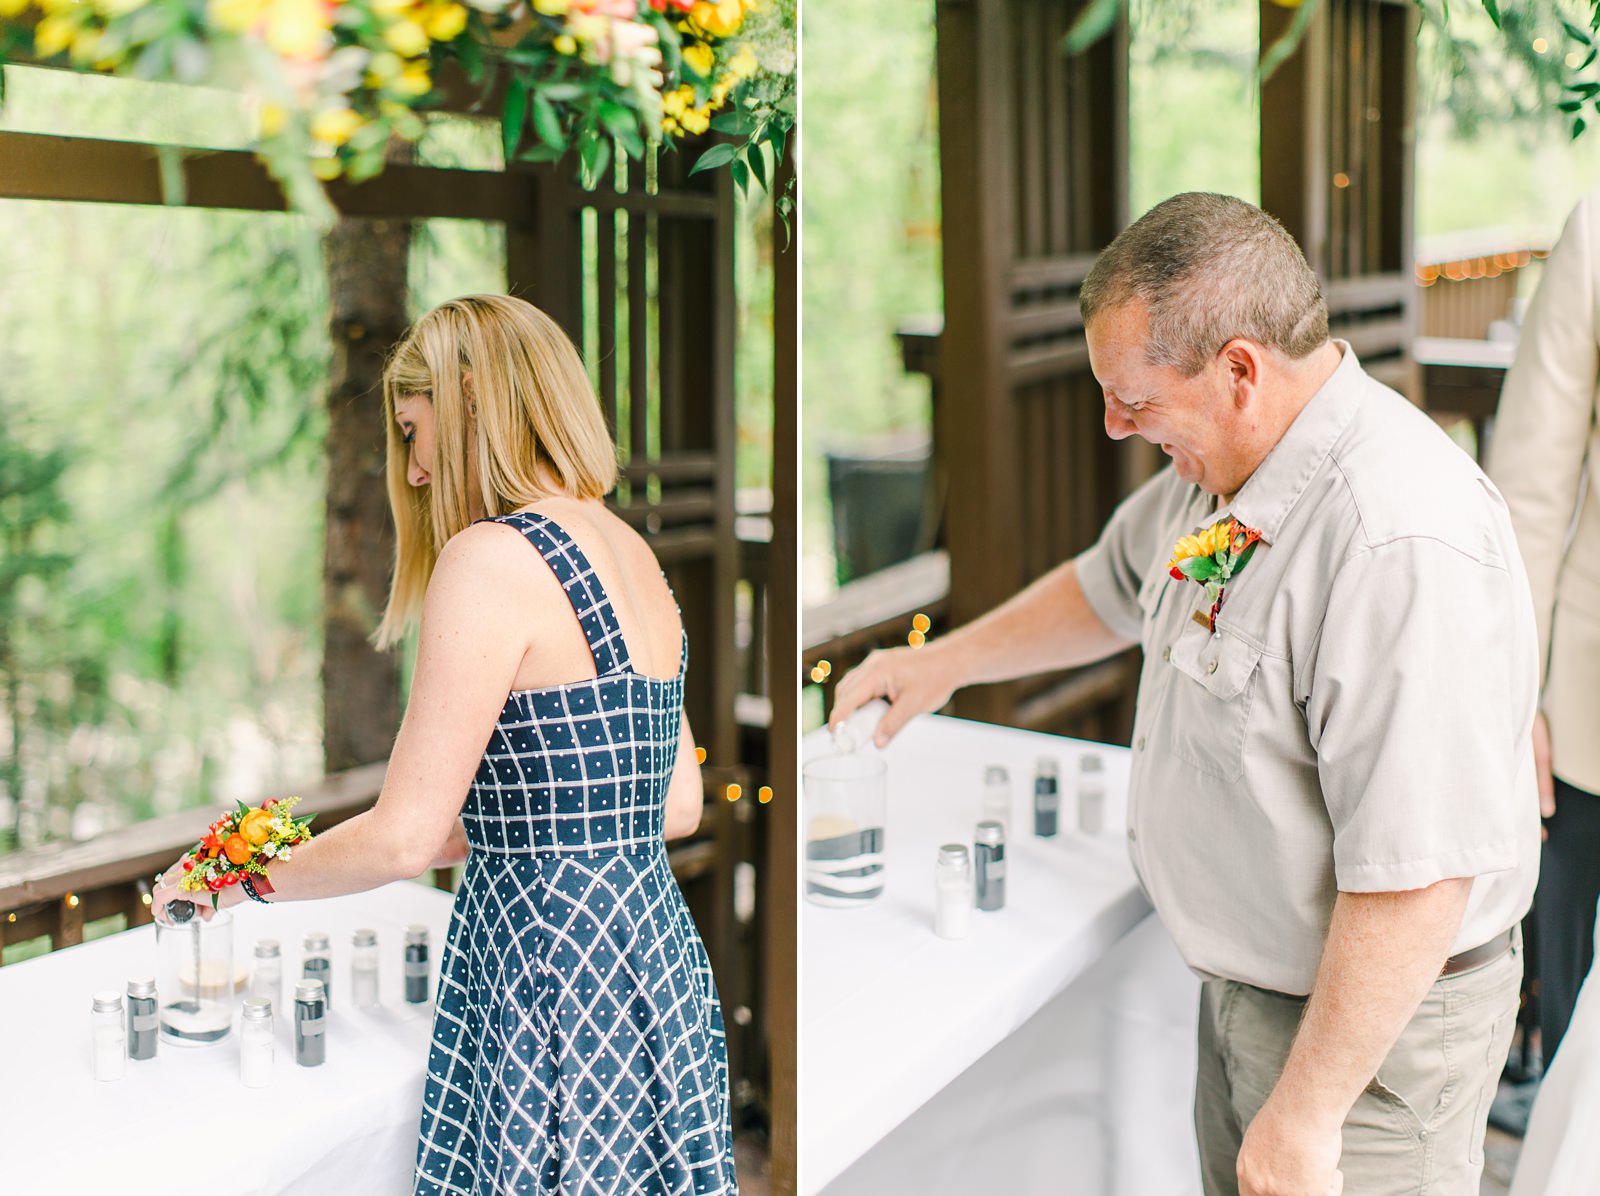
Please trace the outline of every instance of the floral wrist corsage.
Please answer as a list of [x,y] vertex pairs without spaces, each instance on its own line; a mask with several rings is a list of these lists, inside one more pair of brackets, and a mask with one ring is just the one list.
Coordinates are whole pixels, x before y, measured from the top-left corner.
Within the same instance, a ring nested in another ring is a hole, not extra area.
[[179,888],[193,892],[208,890],[212,895],[213,908],[217,907],[221,889],[251,875],[266,877],[268,861],[291,858],[293,847],[313,838],[309,826],[316,814],[297,819],[291,812],[299,797],[266,800],[258,807],[250,807],[239,801],[237,810],[224,815],[210,826],[208,834],[183,859],[184,874]]
[[1195,611],[1194,619],[1211,631],[1215,631],[1215,621],[1223,600],[1225,587],[1229,580],[1243,570],[1260,540],[1260,532],[1228,518],[1194,534],[1181,537],[1175,546],[1168,568],[1172,577],[1178,580],[1188,579],[1200,583],[1212,604],[1208,616]]

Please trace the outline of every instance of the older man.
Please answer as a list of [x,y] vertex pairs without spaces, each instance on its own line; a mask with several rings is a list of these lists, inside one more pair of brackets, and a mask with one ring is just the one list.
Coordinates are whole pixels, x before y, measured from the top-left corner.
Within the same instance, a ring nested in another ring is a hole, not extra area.
[[[1292,238],[1260,209],[1231,197],[1188,193],[1155,207],[1103,251],[1080,293],[1092,368],[1104,392],[1107,434],[1156,442],[1172,462],[1119,506],[1097,544],[980,619],[919,651],[878,652],[840,683],[834,720],[879,695],[892,703],[877,732],[882,743],[915,714],[941,707],[957,687],[1091,662],[1138,642],[1144,650],[1129,786],[1128,848],[1140,880],[1188,963],[1203,979],[1195,1114],[1206,1192],[1314,1196],[1333,1192],[1477,1196],[1486,1112],[1510,1042],[1522,965],[1516,929],[1535,888],[1539,834],[1531,735],[1538,681],[1535,622],[1524,572],[1502,500],[1475,464],[1414,407],[1363,372],[1348,344],[1330,340],[1321,289]],[[1221,523],[1236,534],[1178,544]]]

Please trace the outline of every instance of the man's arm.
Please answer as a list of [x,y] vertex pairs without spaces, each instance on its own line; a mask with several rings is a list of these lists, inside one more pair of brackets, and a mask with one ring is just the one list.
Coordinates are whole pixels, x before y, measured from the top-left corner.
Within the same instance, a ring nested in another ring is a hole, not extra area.
[[1241,1196],[1321,1195],[1332,1188],[1340,1152],[1342,1122],[1439,975],[1461,921],[1471,887],[1471,878],[1450,878],[1416,891],[1338,894],[1314,988],[1280,1080],[1246,1132],[1238,1159]]
[[1092,608],[1077,577],[1073,560],[1048,572],[1006,602],[967,625],[918,649],[902,648],[875,652],[840,682],[829,724],[836,727],[865,702],[885,697],[891,705],[877,728],[876,741],[881,748],[915,715],[940,709],[958,687],[1000,681],[1091,663],[1131,646],[1135,642],[1109,629]]

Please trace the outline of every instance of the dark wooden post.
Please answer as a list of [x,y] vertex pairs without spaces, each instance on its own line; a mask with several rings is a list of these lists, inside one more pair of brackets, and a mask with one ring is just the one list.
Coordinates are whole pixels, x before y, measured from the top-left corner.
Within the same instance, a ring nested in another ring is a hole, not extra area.
[[[1061,41],[1083,4],[1044,0],[941,0],[937,8],[945,312],[936,436],[940,474],[949,479],[945,522],[950,558],[951,623],[964,624],[1093,542],[1120,497],[1153,467],[1149,452],[1105,438],[1101,393],[1089,370],[1076,294],[1097,253],[1125,225],[1127,213],[1127,38],[1124,24],[1079,57],[1066,56]],[[954,710],[969,717],[1112,738],[1123,736],[1135,675],[1125,659],[1086,680],[1071,675],[961,691]]]

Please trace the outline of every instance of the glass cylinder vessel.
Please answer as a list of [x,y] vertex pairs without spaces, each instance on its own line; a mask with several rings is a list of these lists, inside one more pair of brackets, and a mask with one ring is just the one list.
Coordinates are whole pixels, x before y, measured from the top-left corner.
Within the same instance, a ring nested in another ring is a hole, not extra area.
[[249,992],[249,997],[266,1000],[275,1014],[282,1011],[282,991],[283,979],[281,949],[278,939],[260,939],[255,944]]
[[332,967],[331,962],[331,942],[327,932],[313,931],[305,936],[303,946],[302,980],[318,980],[323,986],[323,999],[327,1008],[331,1010]]
[[126,1066],[126,1031],[121,993],[114,991],[95,993],[92,1006],[92,1071],[96,1081],[115,1081],[123,1078]]
[[406,1003],[425,1003],[429,998],[430,979],[429,952],[429,933],[426,926],[414,924],[406,927],[404,957],[404,990]]
[[1098,753],[1088,752],[1080,757],[1078,764],[1078,812],[1079,830],[1086,834],[1099,835],[1105,828],[1106,782],[1102,758]]
[[197,912],[187,923],[172,927],[157,924],[157,939],[160,964],[158,983],[161,1035],[167,1042],[182,1045],[207,1045],[221,1041],[230,1036],[237,976],[234,958],[233,918],[227,911],[218,911],[208,921]]
[[271,1082],[275,1052],[273,1024],[273,1007],[266,998],[252,996],[244,1002],[241,1026],[241,1076],[244,1086],[252,1088],[266,1088]]
[[880,756],[864,754],[831,755],[809,761],[803,766],[806,878],[806,898],[816,904],[837,907],[858,906],[881,895],[885,884],[884,844],[886,811],[886,764]]
[[359,1008],[370,1008],[379,1006],[379,951],[377,933],[370,929],[356,929],[352,936],[353,957],[352,964],[352,974],[353,1004]]
[[1006,766],[992,764],[984,768],[980,817],[984,820],[999,820],[1009,831],[1012,799],[1011,781]]

